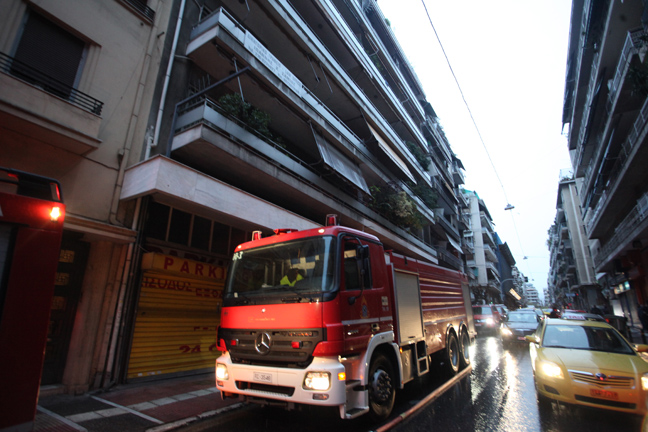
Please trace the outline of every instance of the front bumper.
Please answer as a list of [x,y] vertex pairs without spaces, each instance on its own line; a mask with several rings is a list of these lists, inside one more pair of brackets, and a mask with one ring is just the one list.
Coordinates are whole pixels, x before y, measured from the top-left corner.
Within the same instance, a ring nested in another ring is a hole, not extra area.
[[[335,358],[317,358],[305,369],[300,369],[258,366],[232,363],[229,352],[217,359],[216,363],[226,365],[229,377],[227,380],[216,380],[216,386],[222,393],[239,395],[244,400],[253,401],[262,399],[282,402],[288,404],[303,404],[321,406],[339,406],[346,403],[346,380],[338,380],[338,374],[345,372],[344,366]],[[329,372],[331,377],[330,386],[327,390],[312,390],[303,388],[304,378],[309,371],[314,372]]]
[[585,383],[573,379],[572,373],[563,379],[547,378],[539,377],[536,370],[535,378],[536,388],[539,394],[550,399],[566,403],[642,415],[646,415],[648,411],[646,391],[642,390],[640,381],[635,380],[634,385],[624,388]]
[[498,328],[498,324],[494,322],[486,320],[476,319],[474,321],[475,330],[479,333],[483,333],[487,332],[494,333],[496,332]]

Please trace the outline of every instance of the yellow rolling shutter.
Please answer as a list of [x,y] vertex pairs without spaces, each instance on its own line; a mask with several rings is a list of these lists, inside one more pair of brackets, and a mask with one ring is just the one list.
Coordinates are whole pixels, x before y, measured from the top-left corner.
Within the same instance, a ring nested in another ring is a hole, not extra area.
[[220,321],[220,313],[225,272],[223,267],[156,253],[148,253],[143,256],[142,265],[143,275],[127,375],[129,379],[147,377],[164,374],[174,374],[204,369],[213,369],[215,360],[220,354],[216,349],[216,331]]

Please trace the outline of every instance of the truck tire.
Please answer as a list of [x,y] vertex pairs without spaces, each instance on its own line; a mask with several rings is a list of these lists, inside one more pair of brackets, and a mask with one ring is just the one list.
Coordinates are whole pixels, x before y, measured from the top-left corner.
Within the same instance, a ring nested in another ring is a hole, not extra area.
[[470,338],[468,334],[466,328],[461,332],[460,341],[460,366],[462,370],[469,365],[471,361],[470,358],[470,354],[469,350],[470,346]]
[[448,373],[453,376],[459,371],[460,359],[460,351],[458,342],[456,337],[454,333],[449,333],[446,346],[444,362]]
[[373,358],[369,369],[368,380],[369,404],[369,416],[375,421],[381,421],[386,419],[390,414],[393,408],[395,400],[395,381],[392,364],[387,357],[378,352]]

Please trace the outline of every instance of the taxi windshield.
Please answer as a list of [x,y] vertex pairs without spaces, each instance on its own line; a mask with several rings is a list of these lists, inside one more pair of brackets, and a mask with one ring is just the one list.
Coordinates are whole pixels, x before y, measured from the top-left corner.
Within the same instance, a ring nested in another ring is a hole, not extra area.
[[317,237],[259,247],[236,252],[231,263],[224,292],[224,299],[227,304],[229,299],[234,299],[236,303],[258,303],[258,299],[274,297],[278,301],[288,302],[312,299],[309,295],[316,295],[334,290],[334,253],[336,240],[332,237]]
[[628,354],[633,354],[634,350],[620,337],[614,329],[601,327],[587,326],[563,325],[550,325],[545,328],[542,346],[547,347],[577,349],[615,353]]

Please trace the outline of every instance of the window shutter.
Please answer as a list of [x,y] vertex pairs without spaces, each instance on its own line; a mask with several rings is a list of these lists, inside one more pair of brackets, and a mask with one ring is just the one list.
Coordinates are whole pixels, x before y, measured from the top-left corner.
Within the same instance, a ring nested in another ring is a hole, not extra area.
[[[41,16],[32,12],[28,18],[14,58],[36,71],[21,68],[20,73],[21,78],[27,79],[32,78],[40,81],[45,77],[35,76],[41,74],[56,81],[48,83],[52,87],[47,89],[58,95],[66,98],[70,96],[70,89],[74,87],[78,70],[84,52],[85,42]],[[17,69],[15,65],[13,71]]]

